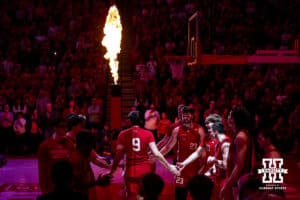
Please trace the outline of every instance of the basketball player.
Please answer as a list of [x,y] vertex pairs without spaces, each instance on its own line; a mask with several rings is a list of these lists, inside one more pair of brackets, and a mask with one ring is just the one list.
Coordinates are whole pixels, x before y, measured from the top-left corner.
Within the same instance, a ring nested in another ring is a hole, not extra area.
[[251,126],[250,121],[250,116],[248,112],[245,108],[241,107],[236,107],[229,113],[228,120],[228,124],[232,129],[234,133],[234,137],[229,149],[229,153],[227,163],[227,173],[225,182],[220,192],[220,198],[226,200],[233,200],[237,198],[238,194],[237,184],[240,177],[241,177],[245,174],[250,173],[253,167],[255,156],[253,152],[254,148],[253,142],[249,130]]
[[[202,150],[205,135],[204,130],[201,126],[193,122],[193,111],[190,107],[184,106],[182,109],[182,114],[181,125],[177,126],[172,132],[171,137],[168,143],[161,149],[161,154],[166,155],[175,145],[177,142],[177,161],[182,162],[199,147]],[[176,185],[175,192],[176,200],[186,200],[188,192],[186,186],[188,182],[192,177],[196,175],[200,167],[200,161],[196,160],[181,171],[181,175],[176,177],[175,183]]]
[[118,137],[116,150],[116,154],[111,171],[106,175],[112,177],[123,155],[125,155],[125,168],[124,173],[126,192],[126,199],[136,199],[140,191],[140,183],[143,176],[151,171],[151,165],[149,160],[148,149],[150,148],[154,156],[173,174],[178,175],[179,173],[175,165],[170,165],[164,157],[159,151],[155,143],[155,139],[152,133],[144,129],[140,128],[141,122],[142,117],[139,111],[133,111],[129,113],[128,117],[131,123],[132,123],[132,127],[121,132]]
[[210,178],[214,181],[215,186],[214,189],[214,193],[213,195],[214,199],[218,199],[219,193],[221,188],[223,187],[226,176],[227,162],[229,149],[231,141],[231,139],[226,135],[225,134],[224,128],[222,122],[217,122],[212,125],[212,129],[211,133],[212,137],[216,138],[219,142],[216,147],[215,155],[213,156],[209,156],[207,160],[207,164],[215,166],[215,173],[211,174]]
[[53,135],[40,144],[38,151],[38,161],[39,181],[40,187],[43,194],[51,192],[54,190],[54,184],[52,183],[51,170],[52,166],[58,161],[63,160],[68,160],[70,156],[71,152],[75,150],[75,146],[72,142],[65,138],[66,130],[66,125],[63,119],[55,119],[54,131],[55,131]]
[[[66,137],[69,141],[73,142],[74,148],[75,148],[76,141],[76,137],[79,132],[83,130],[84,130],[84,126],[86,121],[86,117],[84,115],[78,114],[71,114],[68,118],[68,127],[69,131],[66,133]],[[90,154],[90,158],[93,163],[99,167],[108,168],[112,166],[107,163],[106,159],[98,155],[94,149],[93,149]]]

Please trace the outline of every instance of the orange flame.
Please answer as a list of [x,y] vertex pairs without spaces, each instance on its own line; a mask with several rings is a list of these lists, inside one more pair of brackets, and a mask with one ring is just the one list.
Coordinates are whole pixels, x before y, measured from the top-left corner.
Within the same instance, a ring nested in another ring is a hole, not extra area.
[[114,5],[110,7],[108,14],[106,18],[106,22],[103,30],[105,35],[102,41],[102,45],[106,48],[107,52],[104,56],[105,59],[109,60],[109,64],[114,81],[114,84],[117,84],[118,78],[118,68],[119,62],[117,59],[117,54],[119,54],[121,49],[120,47],[122,34],[121,36],[122,28],[119,12],[116,6]]

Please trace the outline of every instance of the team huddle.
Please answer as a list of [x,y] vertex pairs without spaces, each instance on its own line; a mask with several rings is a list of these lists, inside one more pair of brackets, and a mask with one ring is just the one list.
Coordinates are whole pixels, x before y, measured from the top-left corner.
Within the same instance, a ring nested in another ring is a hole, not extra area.
[[[52,191],[55,186],[51,185],[49,167],[54,161],[62,159],[69,160],[73,167],[75,183],[72,183],[72,188],[76,191],[88,194],[88,188],[95,185],[96,181],[89,163],[91,161],[101,167],[108,168],[109,172],[99,176],[98,181],[111,179],[118,168],[120,161],[124,159],[124,165],[125,199],[157,199],[161,189],[154,192],[146,193],[147,188],[142,183],[147,174],[155,174],[155,161],[158,160],[170,173],[174,174],[175,190],[175,200],[185,200],[190,196],[194,199],[219,199],[226,200],[243,199],[243,185],[239,180],[244,176],[253,172],[255,166],[254,143],[249,131],[249,114],[243,107],[236,107],[228,114],[228,125],[233,131],[232,139],[225,133],[222,116],[215,114],[210,114],[205,119],[205,128],[194,122],[193,117],[194,110],[190,107],[180,104],[177,109],[178,113],[178,119],[171,127],[168,133],[158,142],[155,134],[143,126],[143,120],[147,118],[138,111],[131,111],[127,116],[132,125],[119,133],[115,150],[114,160],[112,165],[96,153],[91,144],[92,139],[88,132],[82,130],[84,117],[80,115],[73,115],[68,120],[68,133],[64,132],[62,121],[57,121],[55,134],[41,145],[39,151],[39,166],[40,184],[43,194]],[[164,158],[172,149],[176,154],[176,163],[171,164]],[[148,177],[150,181],[154,178]]]
[[[230,199],[234,194],[227,196],[229,192],[225,186],[227,164],[227,160],[229,156],[229,149],[231,140],[225,133],[221,117],[217,114],[211,114],[205,119],[206,129],[193,122],[193,109],[187,106],[178,105],[178,120],[170,132],[156,144],[155,139],[152,133],[140,127],[141,123],[142,117],[139,111],[132,111],[128,116],[133,126],[130,128],[121,132],[118,138],[117,151],[116,156],[111,171],[107,175],[112,177],[120,161],[124,154],[126,155],[125,174],[125,181],[127,195],[127,199],[136,199],[139,194],[139,180],[144,175],[153,171],[155,163],[153,157],[159,160],[171,173],[175,175],[175,196],[177,200],[182,200],[187,199],[188,193],[188,183],[198,174],[204,175],[210,178],[214,184],[214,188],[211,192],[211,198],[218,199]],[[164,157],[176,146],[176,158],[177,162],[176,165],[169,164]],[[190,194],[196,199],[200,198],[204,199],[203,194]],[[148,152],[149,147],[151,151]]]

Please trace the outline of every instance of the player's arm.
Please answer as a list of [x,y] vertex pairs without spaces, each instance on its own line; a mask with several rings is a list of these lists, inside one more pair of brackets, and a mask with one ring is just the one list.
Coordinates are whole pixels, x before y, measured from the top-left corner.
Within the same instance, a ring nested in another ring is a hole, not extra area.
[[98,166],[101,167],[105,168],[109,168],[110,166],[106,161],[104,158],[97,154],[95,150],[92,150],[90,154],[90,159],[92,162],[93,163]]
[[167,135],[163,135],[165,136],[157,143],[157,148],[160,150],[169,142],[170,136],[166,134]]
[[182,169],[186,166],[191,163],[195,160],[201,156],[203,149],[200,145],[191,155],[182,162],[178,162],[177,165]]
[[206,134],[205,136],[205,131],[201,126],[198,130],[198,134],[200,135],[200,142],[199,146],[202,147],[204,146],[204,142]]
[[237,182],[240,177],[241,173],[245,166],[245,159],[247,156],[247,147],[248,149],[247,140],[248,139],[245,132],[239,132],[235,140],[234,139],[234,144],[236,147],[236,153],[235,158],[236,156],[236,161],[235,165],[231,174],[226,181],[221,191],[221,196],[223,196],[228,195],[225,193],[228,193],[236,182]]
[[170,128],[167,134],[165,134],[163,138],[157,143],[157,148],[161,151],[162,148],[169,142],[172,132],[179,124],[180,123],[173,123],[175,124],[171,124],[170,127]]
[[116,152],[115,157],[113,162],[112,167],[108,175],[110,176],[114,176],[113,175],[115,172],[123,156],[124,152],[124,146],[121,144],[117,144],[116,148]]
[[164,166],[165,167],[172,173],[176,175],[179,175],[179,173],[177,169],[176,170],[176,166],[169,164],[168,162],[158,149],[155,143],[156,142],[151,142],[150,141],[149,146],[152,152],[156,159],[158,159]]
[[165,155],[171,151],[175,145],[177,141],[177,138],[179,127],[176,127],[172,132],[172,133],[167,144],[160,150],[160,153],[163,155]]
[[227,142],[223,144],[221,148],[222,148],[222,160],[215,159],[215,162],[216,166],[220,167],[221,168],[226,169],[227,167],[227,162],[229,151],[230,143]]

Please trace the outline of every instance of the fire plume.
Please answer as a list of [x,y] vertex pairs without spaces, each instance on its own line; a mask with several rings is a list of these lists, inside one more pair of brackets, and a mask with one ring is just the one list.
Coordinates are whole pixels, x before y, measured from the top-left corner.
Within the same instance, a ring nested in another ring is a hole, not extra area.
[[114,81],[114,84],[117,84],[118,78],[118,68],[119,62],[117,59],[117,54],[119,54],[121,49],[121,46],[120,48],[122,33],[121,35],[122,30],[122,26],[121,24],[119,12],[116,6],[114,5],[110,7],[108,14],[106,18],[106,22],[103,30],[104,32],[104,37],[102,41],[102,45],[106,48],[107,52],[104,56],[105,59],[109,60],[109,64]]

